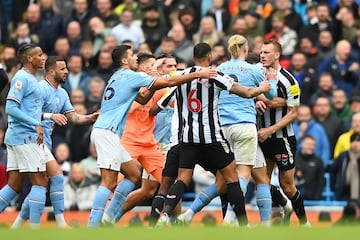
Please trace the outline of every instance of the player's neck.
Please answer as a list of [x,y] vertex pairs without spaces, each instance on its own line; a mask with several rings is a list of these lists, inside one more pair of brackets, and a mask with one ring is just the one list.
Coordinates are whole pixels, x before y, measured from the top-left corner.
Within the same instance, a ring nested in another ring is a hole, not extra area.
[[46,81],[50,83],[53,87],[57,89],[59,85],[59,83],[55,81],[56,80],[50,77],[46,76]]
[[33,65],[27,64],[26,65],[24,64],[23,70],[33,75],[35,75],[37,71],[37,69],[32,66]]
[[209,62],[207,61],[195,61],[195,65],[197,66],[204,67],[209,67]]

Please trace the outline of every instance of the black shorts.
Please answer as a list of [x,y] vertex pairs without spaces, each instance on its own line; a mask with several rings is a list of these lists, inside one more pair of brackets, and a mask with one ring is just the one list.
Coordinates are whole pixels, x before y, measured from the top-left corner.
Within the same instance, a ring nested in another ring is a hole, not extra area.
[[296,147],[297,145],[295,136],[290,136],[292,137],[276,138],[270,138],[267,140],[261,143],[259,143],[264,155],[266,159],[271,159],[269,160],[275,161],[280,171],[286,171],[294,168],[295,166],[295,159]]
[[178,144],[172,147],[171,147],[167,153],[165,164],[162,172],[162,176],[168,177],[172,177],[176,178],[178,174],[179,163],[180,159],[180,145]]
[[230,164],[234,160],[234,156],[232,152],[228,143],[225,140],[224,142],[220,142],[208,144],[196,143],[181,143],[180,152],[180,157],[179,168],[194,169],[195,164],[198,164],[203,167],[203,168],[216,174],[216,170],[222,169]]

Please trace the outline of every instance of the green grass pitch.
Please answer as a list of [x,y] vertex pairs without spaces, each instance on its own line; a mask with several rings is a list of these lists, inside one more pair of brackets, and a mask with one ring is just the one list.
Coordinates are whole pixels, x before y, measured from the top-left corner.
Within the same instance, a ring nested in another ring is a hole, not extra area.
[[180,227],[158,228],[153,229],[144,227],[133,227],[103,228],[95,229],[79,228],[68,230],[63,230],[55,228],[47,228],[36,230],[26,229],[12,230],[5,228],[0,228],[0,240],[18,240],[22,239],[37,240],[109,240],[117,239],[122,240],[228,240],[232,239],[253,240],[272,239],[279,240],[283,239],[290,240],[342,240],[359,239],[360,233],[360,225],[353,226],[319,227],[308,228],[292,227],[280,227],[264,228],[256,227],[248,228],[212,227]]

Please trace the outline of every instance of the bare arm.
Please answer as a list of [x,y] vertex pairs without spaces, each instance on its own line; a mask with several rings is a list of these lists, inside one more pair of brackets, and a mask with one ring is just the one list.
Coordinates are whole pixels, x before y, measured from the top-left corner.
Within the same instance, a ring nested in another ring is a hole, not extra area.
[[294,106],[296,107],[289,107],[290,110],[280,121],[273,125],[267,128],[261,128],[258,132],[258,138],[260,142],[263,142],[264,141],[271,136],[271,135],[285,127],[291,123],[297,118],[298,106]]
[[275,97],[271,100],[270,100],[263,95],[259,95],[258,97],[257,95],[257,100],[262,101],[265,103],[267,108],[277,108],[281,107],[286,106],[286,99],[284,98],[279,97]]
[[217,76],[217,72],[212,68],[203,68],[202,70],[190,73],[189,74],[179,75],[168,77],[164,77],[162,76],[157,78],[154,83],[151,87],[150,90],[155,90],[166,87],[170,87],[183,84],[184,83],[191,81],[197,78],[214,78]]
[[157,105],[154,106],[150,108],[149,115],[154,116],[156,115],[161,111],[163,110]]
[[146,89],[147,88],[141,88],[135,100],[137,102],[140,104],[144,105],[151,99],[154,94],[155,91]]
[[95,112],[91,114],[86,115],[78,114],[74,111],[73,111],[65,114],[68,120],[74,124],[79,124],[79,125],[92,123],[96,121],[97,117],[99,116],[99,112]]
[[245,87],[237,83],[234,83],[231,88],[229,93],[233,93],[245,98],[250,98],[255,97],[265,92],[268,92],[270,89],[270,85],[268,81],[265,81],[261,83],[259,87],[255,88],[251,87]]

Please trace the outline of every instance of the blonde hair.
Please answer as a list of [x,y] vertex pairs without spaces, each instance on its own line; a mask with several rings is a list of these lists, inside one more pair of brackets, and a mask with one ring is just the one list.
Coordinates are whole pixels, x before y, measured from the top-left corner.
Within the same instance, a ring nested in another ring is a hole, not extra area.
[[240,50],[243,46],[247,44],[247,39],[243,36],[238,34],[234,34],[236,35],[231,36],[228,41],[228,49],[232,57],[237,58],[239,57]]

